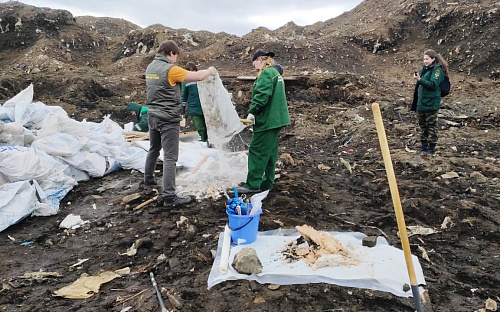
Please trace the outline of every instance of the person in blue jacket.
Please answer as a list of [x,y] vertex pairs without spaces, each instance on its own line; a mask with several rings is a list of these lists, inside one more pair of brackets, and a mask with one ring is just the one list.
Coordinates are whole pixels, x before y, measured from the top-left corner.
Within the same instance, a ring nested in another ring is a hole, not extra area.
[[136,122],[134,122],[134,127],[133,125],[132,131],[147,132],[149,131],[148,122],[148,108],[147,106],[143,106],[137,103],[131,102],[127,104],[127,110],[131,112],[132,116],[136,116]]

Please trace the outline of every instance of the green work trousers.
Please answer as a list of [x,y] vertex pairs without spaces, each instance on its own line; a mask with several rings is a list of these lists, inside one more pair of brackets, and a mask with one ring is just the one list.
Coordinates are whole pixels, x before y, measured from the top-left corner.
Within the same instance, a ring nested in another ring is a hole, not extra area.
[[246,183],[246,187],[250,189],[255,189],[268,190],[272,188],[274,184],[275,172],[275,167],[278,156],[278,138],[281,127],[254,133],[250,145],[248,159],[248,171]]
[[205,123],[205,119],[203,115],[194,115],[196,116],[191,116],[191,119],[195,127],[201,138],[201,141],[206,142],[208,138],[206,125]]

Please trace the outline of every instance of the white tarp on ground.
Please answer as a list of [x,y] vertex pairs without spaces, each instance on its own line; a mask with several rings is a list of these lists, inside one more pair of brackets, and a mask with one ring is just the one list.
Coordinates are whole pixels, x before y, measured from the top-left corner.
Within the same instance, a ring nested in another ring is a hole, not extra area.
[[[40,102],[33,102],[33,85],[30,86],[3,104],[0,108],[0,198],[15,191],[27,201],[16,200],[0,201],[0,213],[1,219],[0,231],[31,214],[44,216],[58,213],[60,200],[80,181],[87,180],[91,177],[100,177],[118,168],[135,169],[144,172],[145,160],[147,152],[140,148],[131,146],[124,138],[122,128],[107,115],[101,123],[83,121],[79,122],[68,117],[67,113],[60,106],[48,106]],[[39,187],[38,196],[33,196],[33,184]],[[27,186],[28,181],[34,182]]]
[[[288,243],[297,239],[300,235],[297,231],[289,229],[282,229],[274,231],[259,232],[256,242],[245,245],[232,245],[229,257],[229,269],[227,275],[221,275],[219,269],[222,247],[223,233],[221,233],[218,243],[217,254],[208,279],[208,289],[224,281],[241,279],[254,280],[260,283],[269,283],[282,285],[316,283],[326,283],[344,286],[383,291],[402,297],[408,297],[412,295],[411,291],[404,292],[403,288],[404,284],[410,284],[403,251],[389,245],[383,237],[378,237],[376,246],[371,248],[362,246],[362,239],[366,234],[349,232],[345,233],[337,232],[329,232],[351,251],[357,254],[361,263],[356,266],[349,266],[323,267],[315,271],[302,261],[285,264],[282,264],[283,252],[286,248]],[[244,247],[254,248],[263,266],[262,272],[258,274],[247,275],[236,272],[231,265],[236,254]],[[425,281],[421,267],[417,257],[412,256],[418,285],[425,285]]]

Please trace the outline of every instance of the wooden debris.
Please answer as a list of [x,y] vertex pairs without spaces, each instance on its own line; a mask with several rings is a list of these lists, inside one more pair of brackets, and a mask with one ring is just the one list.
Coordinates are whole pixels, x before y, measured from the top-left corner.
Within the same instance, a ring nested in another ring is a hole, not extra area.
[[139,193],[133,193],[135,194],[128,195],[123,198],[121,203],[123,204],[127,204],[141,197],[141,194]]
[[159,198],[159,195],[157,195],[152,198],[140,204],[133,208],[133,211],[137,211],[137,210],[141,209],[151,203],[155,201]]
[[131,142],[147,140],[149,140],[149,132],[142,132],[132,131],[124,134],[126,141]]
[[328,106],[330,107],[326,107],[326,109],[338,110],[343,111],[348,110],[348,108],[346,108],[335,106]]

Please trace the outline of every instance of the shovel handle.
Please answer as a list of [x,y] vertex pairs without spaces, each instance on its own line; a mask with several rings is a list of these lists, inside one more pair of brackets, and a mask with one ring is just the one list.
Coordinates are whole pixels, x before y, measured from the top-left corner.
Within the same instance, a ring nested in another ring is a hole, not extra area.
[[397,221],[398,228],[403,249],[405,259],[415,303],[418,312],[423,311],[420,305],[420,296],[416,279],[406,227],[398,189],[387,139],[381,113],[380,108],[378,103],[373,103],[372,107],[376,128],[381,149],[389,185],[392,199]]

